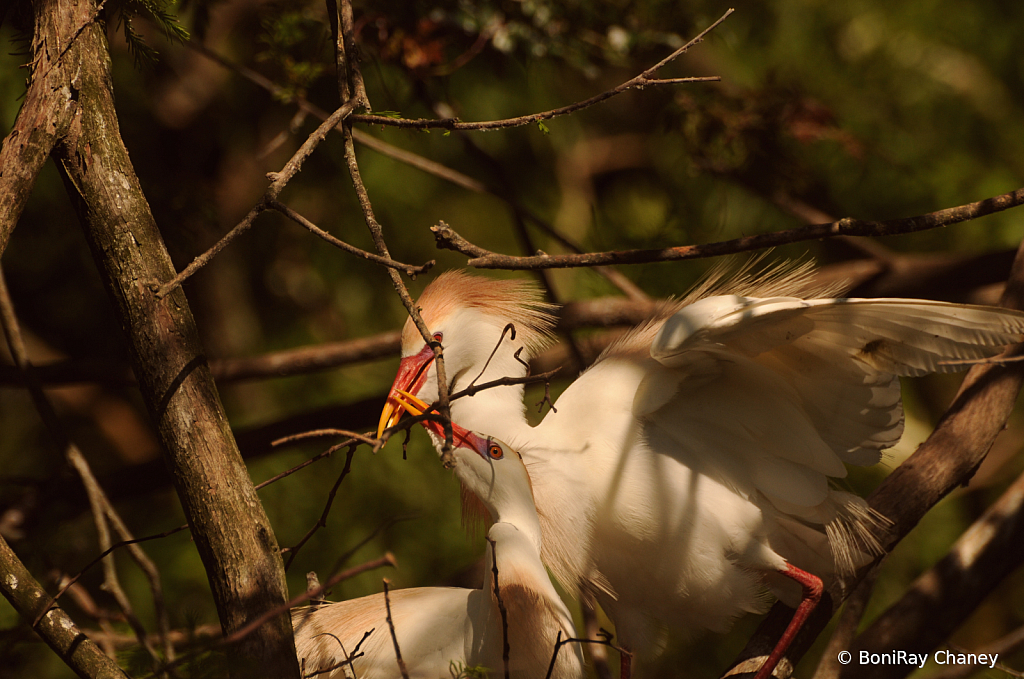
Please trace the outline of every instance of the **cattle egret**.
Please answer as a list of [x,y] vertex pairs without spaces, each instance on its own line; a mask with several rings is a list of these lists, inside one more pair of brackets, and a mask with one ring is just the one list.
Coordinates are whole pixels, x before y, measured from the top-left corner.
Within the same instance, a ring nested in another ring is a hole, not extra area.
[[[619,642],[642,657],[656,653],[664,629],[725,631],[740,614],[765,611],[773,594],[798,610],[791,625],[757,675],[766,678],[820,595],[821,578],[834,578],[850,572],[879,548],[871,533],[884,519],[871,512],[862,498],[836,489],[830,479],[846,477],[845,464],[870,465],[899,440],[904,428],[899,377],[957,370],[949,361],[983,359],[1024,338],[1024,313],[924,300],[882,299],[814,299],[829,294],[810,285],[810,265],[754,276],[748,267],[727,282],[720,275],[610,346],[598,360],[566,389],[538,427],[526,423],[522,385],[486,389],[450,403],[453,420],[507,442],[521,452],[532,482],[542,537],[541,558],[567,590],[590,589],[615,623]],[[503,377],[525,375],[525,360],[543,345],[555,323],[536,289],[523,281],[495,281],[451,271],[435,279],[417,302],[429,331],[442,344],[450,392]],[[402,361],[379,426],[392,426],[414,395],[419,405],[439,397],[433,354],[410,321],[403,330]],[[502,332],[510,322],[515,326],[515,339]]]
[[[506,610],[510,678],[541,679],[546,675],[560,631],[562,639],[574,637],[572,618],[553,586],[540,559],[541,531],[533,501],[529,478],[519,454],[497,440],[485,438],[454,426],[456,473],[463,486],[475,494],[487,508],[494,523],[489,530],[487,565],[491,566],[494,554],[501,600]],[[505,630],[494,589],[493,572],[489,566],[481,589],[443,588],[408,588],[389,593],[392,620],[402,657],[411,679],[435,679],[458,676],[464,669],[486,667],[492,677],[504,676],[503,646]],[[293,612],[296,646],[305,677],[317,671],[325,679],[394,679],[400,675],[387,619],[383,593],[352,600],[299,609]],[[582,660],[576,643],[561,647],[551,676],[560,679],[575,679],[582,676]],[[350,667],[346,659],[357,654]]]

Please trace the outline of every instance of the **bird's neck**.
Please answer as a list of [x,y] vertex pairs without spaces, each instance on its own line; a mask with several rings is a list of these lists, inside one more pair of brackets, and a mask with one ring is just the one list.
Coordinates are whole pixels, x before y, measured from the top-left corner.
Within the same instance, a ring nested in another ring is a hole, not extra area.
[[514,527],[516,531],[516,541],[520,549],[533,554],[535,559],[539,562],[542,546],[542,533],[539,518],[535,509],[532,495],[516,506],[498,510],[495,519],[495,525],[506,524]]
[[[485,388],[451,402],[452,419],[465,428],[483,433],[505,441],[514,440],[530,428],[526,419],[523,398],[524,389],[522,383]],[[505,339],[485,368],[482,361],[476,363],[470,368],[455,376],[453,394],[470,386],[475,388],[503,378],[520,378],[526,375],[527,367],[513,355],[519,345]]]
[[[500,522],[494,524],[488,534],[493,543],[488,550],[487,573],[484,579],[484,591],[489,600],[488,628],[493,639],[501,639],[506,624],[511,653],[510,666],[514,677],[528,667],[544,667],[549,660],[559,632],[566,639],[574,633],[570,614],[551,583],[532,538],[522,525]],[[562,649],[553,677],[581,676],[579,653],[571,649]],[[498,595],[505,609],[507,622],[503,622],[498,602]],[[499,585],[495,596],[495,576]]]

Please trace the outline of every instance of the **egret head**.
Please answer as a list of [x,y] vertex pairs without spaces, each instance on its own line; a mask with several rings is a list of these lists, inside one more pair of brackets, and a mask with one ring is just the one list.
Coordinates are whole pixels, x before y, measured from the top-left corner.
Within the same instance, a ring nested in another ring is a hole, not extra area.
[[406,322],[402,335],[402,360],[379,422],[378,435],[398,421],[404,412],[398,392],[403,391],[431,404],[439,398],[434,349],[435,343],[443,348],[446,376],[450,390],[460,385],[465,386],[481,372],[497,347],[502,346],[509,357],[516,348],[523,348],[519,357],[525,361],[549,341],[554,322],[551,312],[554,307],[541,301],[541,291],[529,280],[495,280],[472,276],[456,270],[441,275],[426,288],[416,304],[432,338],[431,343],[426,343],[411,318]]

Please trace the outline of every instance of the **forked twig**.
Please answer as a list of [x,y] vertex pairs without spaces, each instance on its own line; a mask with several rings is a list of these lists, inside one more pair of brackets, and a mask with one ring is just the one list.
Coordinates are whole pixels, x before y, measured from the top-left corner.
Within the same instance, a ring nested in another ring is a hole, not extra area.
[[613,635],[606,630],[600,629],[598,633],[601,639],[575,638],[569,637],[562,639],[561,629],[557,634],[553,651],[545,679],[550,679],[555,666],[558,654],[562,647],[568,643],[595,644],[609,647],[619,652],[622,658],[620,679],[629,679],[629,669],[632,657],[632,653],[612,643]]

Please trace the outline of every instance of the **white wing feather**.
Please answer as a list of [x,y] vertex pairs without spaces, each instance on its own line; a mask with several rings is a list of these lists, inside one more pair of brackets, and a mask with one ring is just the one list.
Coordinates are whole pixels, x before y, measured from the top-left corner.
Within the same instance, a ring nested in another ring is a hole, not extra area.
[[[897,443],[903,430],[899,377],[963,369],[946,362],[986,358],[1000,353],[1004,346],[1024,340],[1024,313],[922,300],[757,298],[718,296],[696,301],[667,319],[653,341],[650,354],[658,363],[647,371],[633,402],[634,416],[672,439],[677,449],[668,452],[695,470],[709,475],[756,502],[760,494],[784,514],[826,525],[850,510],[848,496],[830,490],[828,478],[847,475],[843,462],[864,465],[879,462],[880,451]],[[850,526],[832,526],[842,532]]]

